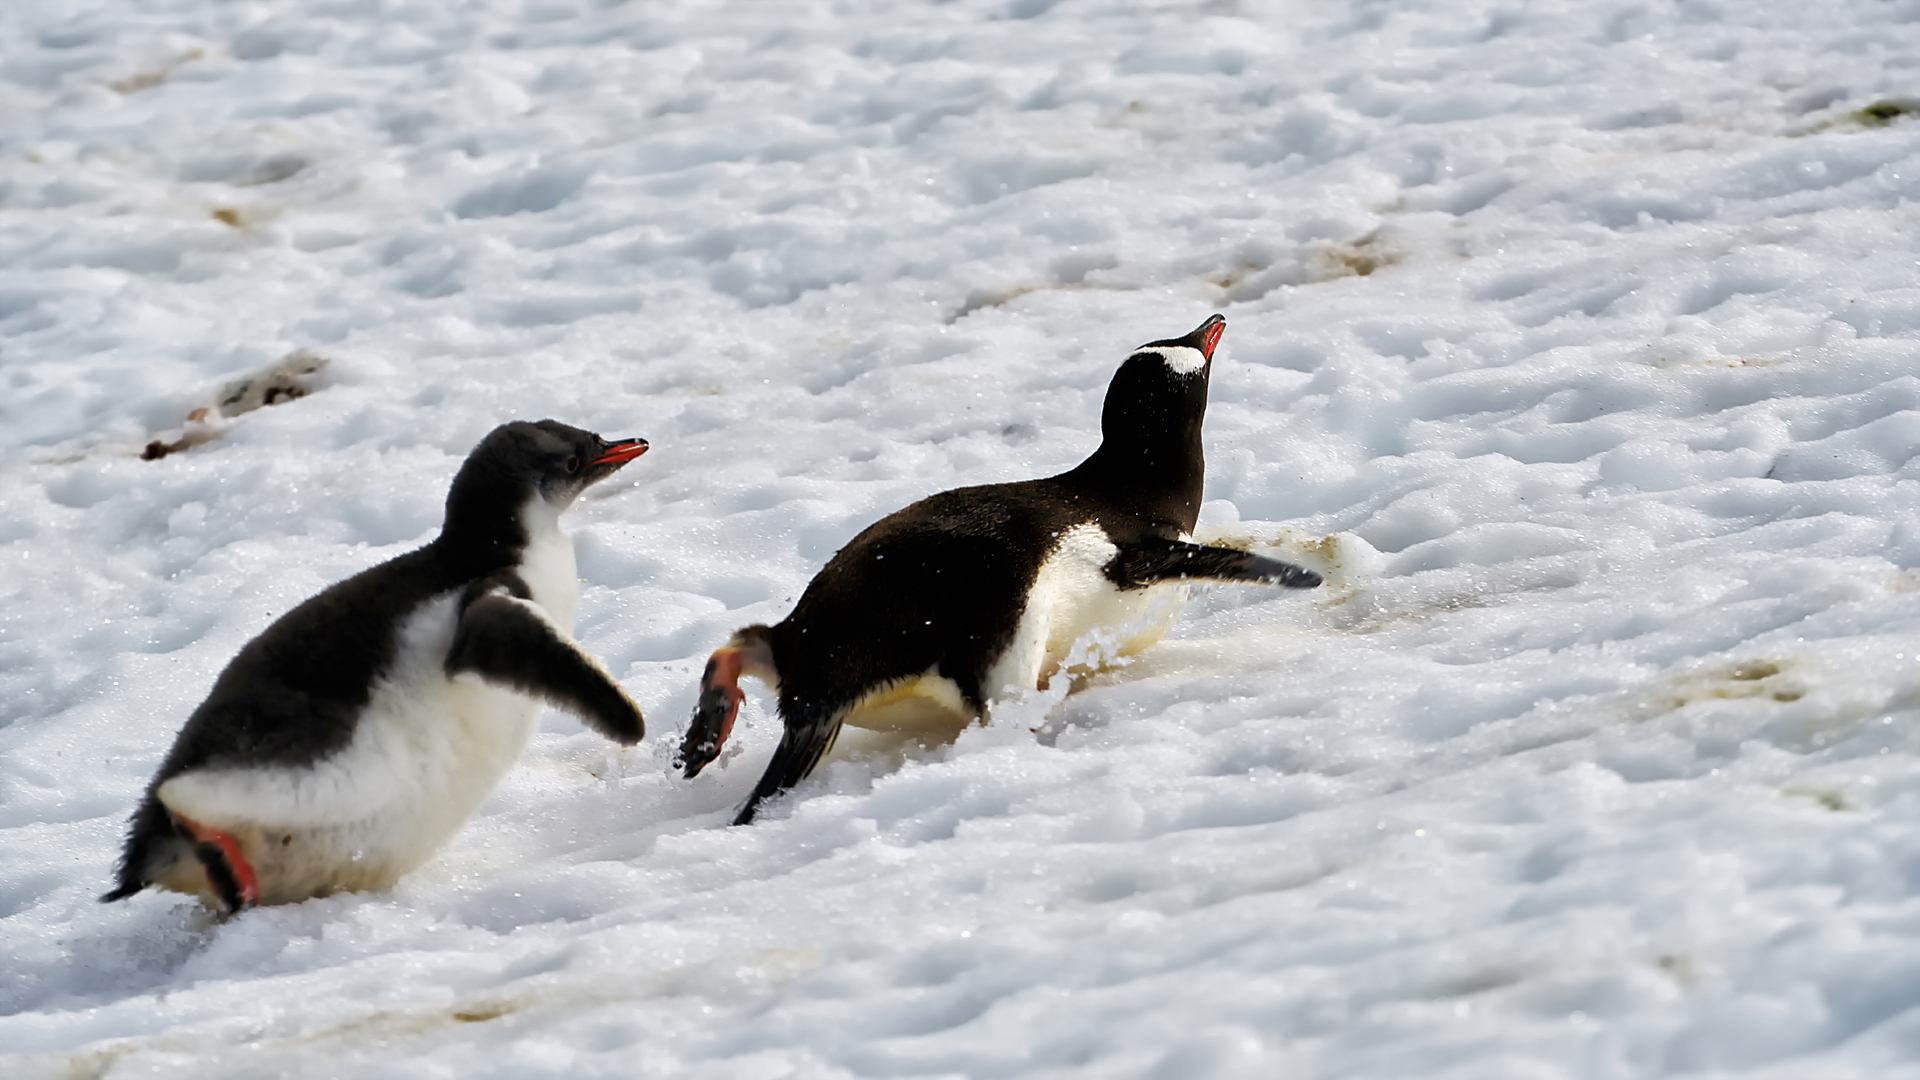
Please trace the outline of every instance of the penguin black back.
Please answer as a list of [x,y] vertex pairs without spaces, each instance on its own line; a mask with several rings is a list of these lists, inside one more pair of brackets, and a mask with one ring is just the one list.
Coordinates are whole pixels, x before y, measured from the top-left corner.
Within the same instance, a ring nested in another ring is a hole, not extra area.
[[[790,615],[774,626],[747,626],[711,658],[680,755],[687,777],[698,775],[728,737],[741,699],[737,677],[749,673],[776,687],[785,731],[773,760],[735,820],[751,821],[759,801],[803,779],[830,746],[842,723],[885,727],[908,701],[925,701],[962,721],[984,715],[991,699],[1021,687],[1043,686],[1076,640],[1095,629],[1129,625],[1145,618],[1149,587],[1205,579],[1311,587],[1321,580],[1312,571],[1230,549],[1191,544],[1205,481],[1201,435],[1213,354],[1225,321],[1216,314],[1187,335],[1140,346],[1111,380],[1102,415],[1103,442],[1075,469],[1044,479],[957,489],[926,498],[868,527],[835,555],[807,587]],[[1163,627],[1134,634],[1141,648]]]

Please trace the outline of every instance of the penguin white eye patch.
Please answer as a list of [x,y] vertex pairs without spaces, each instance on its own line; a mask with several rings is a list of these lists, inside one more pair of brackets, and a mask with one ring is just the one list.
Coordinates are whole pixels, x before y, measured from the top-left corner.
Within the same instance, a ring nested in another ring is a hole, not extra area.
[[1136,350],[1136,354],[1149,354],[1159,356],[1171,371],[1181,375],[1189,375],[1199,371],[1205,364],[1208,358],[1201,351],[1190,347],[1189,346],[1148,346]]

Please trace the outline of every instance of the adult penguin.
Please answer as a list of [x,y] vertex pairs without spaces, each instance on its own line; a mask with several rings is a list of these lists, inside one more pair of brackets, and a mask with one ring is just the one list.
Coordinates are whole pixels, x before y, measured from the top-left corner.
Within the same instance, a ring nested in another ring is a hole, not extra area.
[[810,774],[844,725],[884,728],[925,725],[931,712],[957,727],[986,714],[990,701],[1010,691],[1046,685],[1077,640],[1099,629],[1128,634],[1122,653],[1150,645],[1165,628],[1146,618],[1157,589],[1200,579],[1315,587],[1322,579],[1310,570],[1240,551],[1191,543],[1202,495],[1204,461],[1201,434],[1213,356],[1226,324],[1217,313],[1183,337],[1152,342],[1133,351],[1114,376],[1104,403],[1101,447],[1076,468],[1049,478],[957,489],[932,496],[876,522],[838,552],[810,583],[791,614],[774,626],[746,626],[711,657],[678,759],[690,779],[714,759],[729,735],[743,696],[738,677],[749,673],[776,689],[784,733],[770,764],[733,822],[748,824],[762,801]]
[[102,900],[120,900],[152,885],[198,896],[225,913],[344,891],[385,888],[428,858],[463,824],[535,732],[543,701],[573,712],[611,740],[632,745],[645,733],[642,713],[620,686],[571,639],[578,583],[571,540],[558,528],[559,516],[582,491],[648,450],[645,439],[612,440],[548,419],[496,427],[470,454],[451,485],[441,534],[428,544],[329,587],[285,614],[240,650],[187,721],[132,817],[116,885]]

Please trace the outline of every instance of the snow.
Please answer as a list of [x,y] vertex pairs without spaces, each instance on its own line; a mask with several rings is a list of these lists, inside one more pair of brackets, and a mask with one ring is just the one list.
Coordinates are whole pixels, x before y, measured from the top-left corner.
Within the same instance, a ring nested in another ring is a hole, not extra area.
[[[12,0],[0,25],[0,1049],[5,1076],[1366,1077],[1920,1077],[1920,119],[1920,2],[1541,0],[742,2],[550,0]],[[655,447],[569,512],[583,584],[577,634],[648,710],[650,737],[625,753],[560,713],[451,845],[389,893],[336,896],[211,924],[188,900],[155,893],[100,906],[126,815],[185,717],[241,643],[318,587],[432,538],[452,471],[494,424],[549,416]],[[826,557],[876,517],[937,489],[1058,472],[1094,448],[1106,379],[1135,344],[1184,333],[1216,309],[1229,320],[1214,366],[1203,532],[1324,569],[1323,589],[1203,588],[1158,646],[1069,696],[1058,683],[939,746],[851,733],[824,768],[747,828],[725,827],[777,738],[769,695],[750,689],[733,758],[686,782],[670,766],[707,653],[742,624],[779,619]],[[302,395],[227,416],[232,383],[276,368]]]

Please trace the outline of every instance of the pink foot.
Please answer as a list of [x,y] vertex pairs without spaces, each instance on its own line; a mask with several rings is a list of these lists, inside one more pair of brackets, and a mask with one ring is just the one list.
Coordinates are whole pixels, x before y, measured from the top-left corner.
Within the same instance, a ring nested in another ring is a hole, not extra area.
[[[258,905],[260,896],[255,870],[242,854],[236,840],[228,833],[199,823],[176,812],[172,817],[194,840],[211,888],[230,908],[230,914]],[[224,864],[216,867],[215,861]]]
[[732,731],[744,694],[738,685],[741,674],[751,674],[771,684],[777,679],[764,627],[750,627],[734,636],[730,644],[712,653],[702,678],[700,696],[689,728],[682,742],[677,760],[688,778],[693,777],[716,758]]

